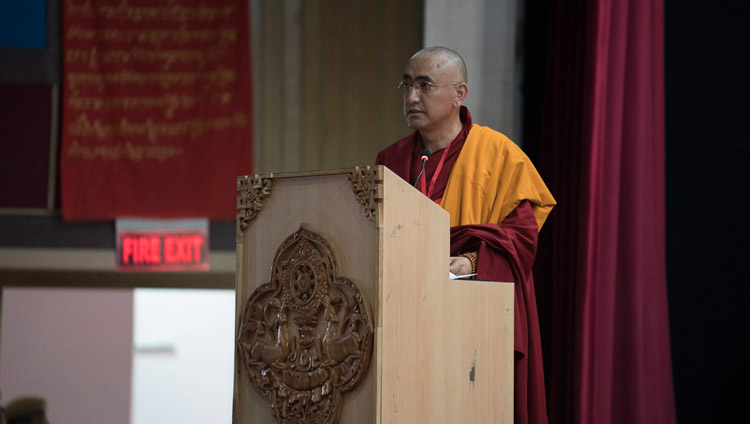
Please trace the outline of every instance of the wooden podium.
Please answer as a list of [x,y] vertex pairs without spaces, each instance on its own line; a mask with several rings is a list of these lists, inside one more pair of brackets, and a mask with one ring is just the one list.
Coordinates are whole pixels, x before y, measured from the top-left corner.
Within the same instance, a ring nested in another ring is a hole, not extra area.
[[513,284],[449,279],[449,214],[385,167],[368,167],[330,171],[242,176],[238,178],[237,262],[236,285],[236,334],[233,423],[511,423],[513,419]]

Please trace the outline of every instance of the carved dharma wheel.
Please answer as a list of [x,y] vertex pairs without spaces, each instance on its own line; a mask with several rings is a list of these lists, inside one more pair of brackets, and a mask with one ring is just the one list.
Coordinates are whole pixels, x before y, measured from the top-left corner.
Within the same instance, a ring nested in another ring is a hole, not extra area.
[[366,374],[371,354],[373,339],[373,325],[369,306],[356,285],[348,279],[338,275],[337,262],[327,241],[318,234],[301,228],[285,240],[277,250],[272,267],[271,281],[258,287],[249,298],[245,306],[237,336],[237,348],[243,371],[248,377],[253,389],[269,403],[275,422],[286,424],[310,423],[333,424],[338,422],[343,404],[343,394],[355,387]]

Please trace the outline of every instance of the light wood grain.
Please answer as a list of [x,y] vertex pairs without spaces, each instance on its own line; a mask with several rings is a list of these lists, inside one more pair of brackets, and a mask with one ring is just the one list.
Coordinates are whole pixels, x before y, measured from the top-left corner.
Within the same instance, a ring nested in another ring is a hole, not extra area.
[[[346,170],[274,178],[272,191],[256,219],[251,222],[238,245],[237,311],[241,312],[249,296],[256,287],[269,281],[272,262],[278,246],[302,225],[320,234],[333,244],[341,275],[348,277],[357,285],[370,304],[376,326],[373,353],[367,376],[354,391],[345,394],[341,423],[497,423],[513,421],[513,405],[513,288],[512,284],[448,279],[449,234],[449,215],[390,171],[383,169],[383,200],[379,218],[374,221],[368,220],[355,198]],[[236,371],[234,423],[272,423],[270,409],[248,385],[242,374]]]
[[[381,417],[383,423],[490,423],[513,422],[512,378],[513,372],[513,284],[503,283],[449,280],[449,215],[400,179],[389,181],[393,175],[386,171],[383,226],[383,273],[380,310],[382,341]],[[474,382],[469,381],[474,366]]]

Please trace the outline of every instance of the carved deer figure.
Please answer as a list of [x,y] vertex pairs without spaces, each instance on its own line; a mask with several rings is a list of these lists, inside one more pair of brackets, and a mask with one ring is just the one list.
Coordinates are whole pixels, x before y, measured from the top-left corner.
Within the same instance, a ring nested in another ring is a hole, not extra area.
[[[339,337],[341,327],[334,305],[330,305],[327,308],[326,318],[330,315],[335,319],[329,319],[328,327],[323,340],[324,346],[324,351],[330,363],[338,363],[350,356],[359,357],[362,338],[357,331],[357,324],[360,319],[356,307],[353,307],[351,316],[347,319],[348,323],[346,327],[350,330],[345,334]],[[335,295],[331,302],[335,304],[341,302],[341,298]]]
[[356,357],[360,356],[359,350],[360,348],[361,338],[359,334],[355,332],[349,333],[333,341],[328,348],[328,354],[330,359],[336,363],[338,363],[350,356],[354,356]]
[[260,304],[255,304],[252,306],[252,310],[249,317],[245,321],[242,327],[242,335],[249,332],[255,333],[261,336],[265,334],[265,324],[263,320],[264,311]]
[[262,339],[257,339],[250,349],[251,362],[264,362],[267,364],[273,364],[282,358],[282,350],[278,341],[274,342],[270,342]]
[[326,359],[323,365],[328,365],[335,362],[332,356],[333,351],[336,340],[339,338],[339,330],[340,326],[336,308],[333,303],[340,299],[331,299],[325,295],[324,300],[325,314],[324,316],[327,322],[326,329],[322,338],[322,351]]
[[283,304],[279,310],[279,315],[277,330],[277,341],[281,349],[281,357],[284,361],[294,349],[294,340],[290,337],[287,322],[288,324],[288,314],[287,309]]
[[[288,334],[286,309],[277,298],[272,298],[268,303],[264,309],[264,314],[265,324],[270,326],[276,330],[276,339],[271,341],[258,337],[250,349],[250,357],[253,362],[264,362],[270,365],[286,358],[291,350],[290,338]],[[259,335],[264,333],[258,332]]]

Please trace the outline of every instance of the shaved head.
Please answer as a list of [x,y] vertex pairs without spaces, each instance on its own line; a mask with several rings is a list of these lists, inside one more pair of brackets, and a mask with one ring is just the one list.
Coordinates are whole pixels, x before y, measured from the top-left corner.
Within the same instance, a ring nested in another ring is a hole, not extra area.
[[467,69],[464,61],[458,53],[448,48],[440,46],[436,46],[432,47],[428,47],[421,50],[414,54],[410,60],[417,58],[424,58],[428,57],[441,60],[439,60],[437,66],[438,70],[441,66],[453,66],[458,70],[463,82],[467,83]]
[[408,126],[420,132],[424,147],[433,152],[448,145],[460,131],[462,127],[460,112],[462,104],[468,94],[467,75],[465,63],[459,54],[452,50],[444,47],[428,47],[414,54],[405,66],[401,86],[404,103],[404,112]]

